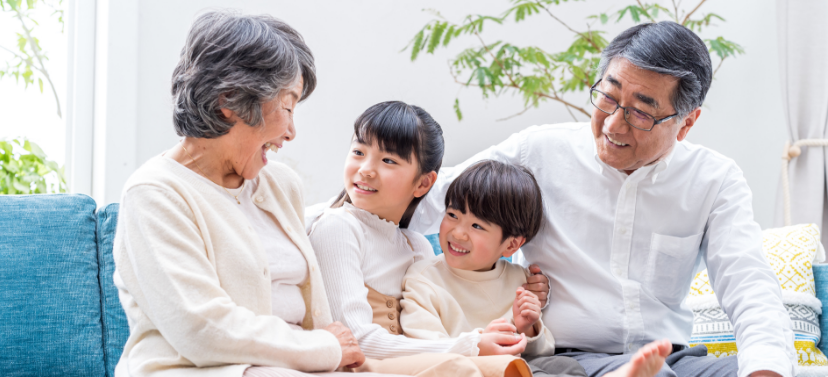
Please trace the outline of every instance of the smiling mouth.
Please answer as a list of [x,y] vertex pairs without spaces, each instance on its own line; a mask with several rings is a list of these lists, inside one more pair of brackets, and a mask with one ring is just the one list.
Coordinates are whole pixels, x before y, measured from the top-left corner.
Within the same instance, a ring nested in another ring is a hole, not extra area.
[[459,254],[464,255],[470,253],[470,250],[464,249],[454,246],[451,242],[447,241],[448,246],[451,251],[455,254]]
[[362,185],[358,183],[354,183],[354,187],[355,187],[361,190],[371,192],[377,192],[378,190],[365,185]]
[[630,145],[628,144],[622,143],[618,141],[614,140],[607,135],[605,133],[605,137],[608,142],[619,147],[625,147]]

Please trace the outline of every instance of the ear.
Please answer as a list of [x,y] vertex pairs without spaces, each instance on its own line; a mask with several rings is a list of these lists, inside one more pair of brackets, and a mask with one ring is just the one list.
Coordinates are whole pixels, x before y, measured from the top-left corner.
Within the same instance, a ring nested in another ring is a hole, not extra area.
[[220,110],[224,118],[228,120],[232,120],[236,115],[235,112],[226,108],[220,108]]
[[701,112],[701,108],[697,108],[687,115],[683,121],[685,123],[681,127],[677,136],[677,141],[683,141],[686,137],[690,130],[698,119]]
[[434,170],[430,172],[422,175],[419,180],[418,185],[415,189],[414,196],[418,198],[423,196],[428,193],[431,188],[435,183],[437,178],[437,174]]
[[520,247],[524,245],[526,241],[525,237],[519,236],[514,236],[508,238],[505,242],[507,243],[507,247],[502,254],[503,257],[511,257]]

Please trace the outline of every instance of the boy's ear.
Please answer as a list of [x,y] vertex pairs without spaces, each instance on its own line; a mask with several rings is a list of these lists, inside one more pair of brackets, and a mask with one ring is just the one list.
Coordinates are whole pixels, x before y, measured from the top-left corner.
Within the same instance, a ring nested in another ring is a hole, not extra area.
[[430,172],[422,175],[419,180],[419,183],[414,192],[414,196],[418,198],[423,196],[428,193],[431,188],[435,183],[437,178],[437,174],[434,170]]
[[509,238],[505,241],[507,244],[507,249],[503,252],[502,256],[507,258],[512,256],[526,241],[526,238],[521,236],[514,236]]

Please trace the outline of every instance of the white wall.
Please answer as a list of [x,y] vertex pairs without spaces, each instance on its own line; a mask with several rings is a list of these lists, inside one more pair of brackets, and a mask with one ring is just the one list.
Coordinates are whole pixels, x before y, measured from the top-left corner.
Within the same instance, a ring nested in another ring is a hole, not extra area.
[[[415,2],[363,1],[307,1],[237,0],[232,7],[251,14],[267,13],[284,20],[301,32],[316,56],[319,84],[315,93],[296,110],[297,140],[290,143],[274,158],[292,166],[305,180],[308,205],[330,197],[341,189],[341,169],[354,119],[371,104],[386,100],[402,100],[424,107],[443,125],[447,145],[444,165],[450,166],[530,125],[571,121],[569,114],[558,104],[547,104],[507,121],[495,121],[522,110],[520,98],[482,99],[478,92],[458,87],[449,75],[446,62],[458,49],[475,45],[470,37],[433,56],[427,54],[411,64],[407,52],[399,52],[432,16],[421,9],[437,9],[447,18],[458,22],[465,13],[497,14],[508,6],[509,1],[448,2],[432,0]],[[735,159],[743,169],[754,194],[756,217],[763,227],[771,226],[781,153],[785,135],[779,87],[774,4],[772,0],[719,1],[705,3],[700,12],[716,12],[728,21],[702,34],[706,37],[722,35],[743,45],[748,54],[725,63],[715,79],[700,121],[688,139],[707,146]],[[134,135],[134,159],[136,166],[178,142],[171,125],[169,80],[193,16],[211,6],[226,7],[227,1],[182,0],[178,1],[144,0],[138,5],[136,82],[138,95],[134,97],[137,119]],[[542,14],[516,27],[488,27],[483,36],[490,41],[505,39],[521,44],[536,44],[550,51],[562,50],[572,41],[572,34]],[[558,16],[580,29],[585,16],[592,12],[609,11],[617,2],[606,0],[592,0],[584,3],[566,3],[555,10]],[[458,123],[451,107],[458,92],[465,119]],[[132,97],[111,89],[107,95],[111,101],[133,101]],[[123,174],[107,179],[112,187],[122,184]],[[611,36],[630,25],[610,26]],[[585,104],[585,93],[569,97]],[[105,202],[118,201],[118,197],[107,193]]]

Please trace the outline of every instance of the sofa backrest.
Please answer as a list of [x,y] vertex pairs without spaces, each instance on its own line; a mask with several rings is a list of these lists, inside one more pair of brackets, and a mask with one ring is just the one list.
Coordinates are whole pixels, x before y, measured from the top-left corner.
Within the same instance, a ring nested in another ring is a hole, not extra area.
[[58,194],[54,195],[0,196],[0,351],[0,376],[111,376],[128,333],[125,317],[119,303],[113,283],[112,240],[117,219],[117,205],[105,207],[97,217],[95,200],[83,195]]

